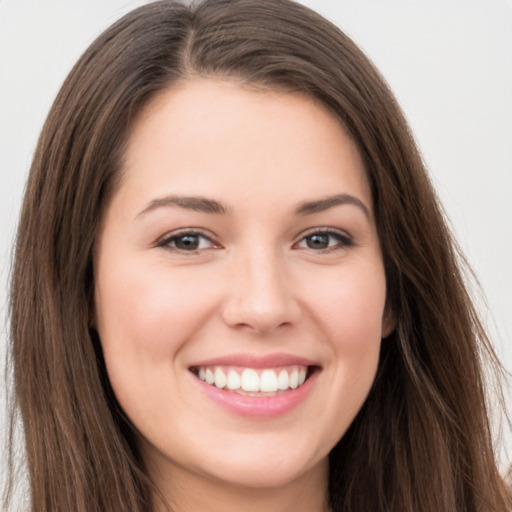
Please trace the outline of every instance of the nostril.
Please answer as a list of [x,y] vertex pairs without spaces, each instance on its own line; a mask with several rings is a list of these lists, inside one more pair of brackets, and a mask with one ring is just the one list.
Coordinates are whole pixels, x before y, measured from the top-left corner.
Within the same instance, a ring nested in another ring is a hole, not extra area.
[[247,323],[242,323],[236,324],[231,327],[238,329],[242,331],[252,332],[256,334],[264,334],[278,330],[282,330],[283,329],[291,326],[293,324],[290,322],[282,322],[276,325],[275,323],[262,321],[255,321],[251,324]]
[[286,270],[280,262],[275,260],[275,253],[268,254],[268,247],[253,247],[250,253],[244,251],[239,260],[232,268],[230,284],[225,297],[223,312],[224,321],[230,326],[243,330],[251,330],[260,334],[272,331],[278,328],[288,327],[296,322],[300,312],[299,306],[289,285],[289,281],[286,276]]
[[291,327],[292,325],[296,324],[300,316],[300,310],[297,304],[291,299],[285,299],[264,304],[258,303],[249,297],[245,297],[245,299],[237,301],[233,301],[226,305],[222,314],[224,321],[228,326],[244,331],[251,331],[258,334],[262,334]]

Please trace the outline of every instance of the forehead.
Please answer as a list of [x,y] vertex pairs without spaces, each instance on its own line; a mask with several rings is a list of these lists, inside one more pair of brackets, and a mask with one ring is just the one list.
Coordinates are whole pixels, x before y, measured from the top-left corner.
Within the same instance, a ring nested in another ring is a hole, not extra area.
[[[260,195],[260,199],[283,196],[301,201],[305,193],[315,196],[330,195],[334,192],[347,192],[346,188],[361,195],[371,210],[371,199],[365,170],[358,149],[338,119],[324,105],[305,94],[243,87],[233,82],[208,79],[197,79],[182,83],[179,87],[161,92],[147,105],[132,127],[124,160],[124,186],[139,197],[166,193],[192,195],[231,194],[236,193],[237,197]],[[226,197],[228,203],[234,197]]]

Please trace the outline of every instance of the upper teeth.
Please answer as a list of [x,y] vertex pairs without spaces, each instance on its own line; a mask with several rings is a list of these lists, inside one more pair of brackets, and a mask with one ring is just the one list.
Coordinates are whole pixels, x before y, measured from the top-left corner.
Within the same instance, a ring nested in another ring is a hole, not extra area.
[[302,366],[294,366],[285,368],[256,370],[251,368],[239,369],[222,367],[218,366],[212,367],[200,367],[197,372],[198,377],[203,381],[220,389],[225,388],[231,390],[240,390],[248,392],[272,392],[283,391],[289,389],[295,389],[304,383],[306,379],[307,368]]

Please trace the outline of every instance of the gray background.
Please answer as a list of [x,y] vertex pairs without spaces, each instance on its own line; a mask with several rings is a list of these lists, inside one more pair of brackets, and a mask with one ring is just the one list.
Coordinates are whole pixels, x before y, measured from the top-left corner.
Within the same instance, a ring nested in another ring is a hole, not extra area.
[[[408,118],[459,241],[480,280],[483,293],[476,298],[497,350],[508,368],[512,367],[512,0],[432,0],[421,2],[402,0],[303,0],[305,4],[317,10],[345,30],[368,54],[389,82]],[[11,248],[26,175],[39,132],[52,100],[69,69],[88,44],[105,28],[125,12],[146,2],[133,0],[0,0],[0,234],[0,357],[5,349],[6,331],[5,307]],[[0,409],[0,435],[4,429],[5,408],[2,402]],[[510,438],[507,443],[512,451]]]

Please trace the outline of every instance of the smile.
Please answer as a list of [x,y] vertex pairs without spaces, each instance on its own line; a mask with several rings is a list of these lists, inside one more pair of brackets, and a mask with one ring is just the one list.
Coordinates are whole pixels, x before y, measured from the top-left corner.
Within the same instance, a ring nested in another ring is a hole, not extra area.
[[190,369],[199,379],[209,385],[220,389],[227,390],[249,396],[260,396],[276,394],[290,390],[294,390],[303,385],[307,378],[311,373],[306,365],[293,365],[289,366],[276,368],[257,368],[259,369],[228,366],[203,366]]
[[204,395],[211,401],[231,413],[253,419],[269,420],[291,412],[306,400],[322,372],[322,366],[315,361],[291,354],[276,353],[263,356],[257,356],[245,354],[233,354],[193,363],[188,369]]

